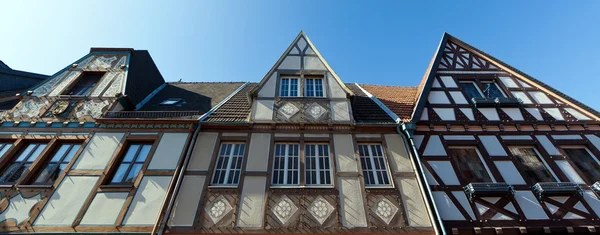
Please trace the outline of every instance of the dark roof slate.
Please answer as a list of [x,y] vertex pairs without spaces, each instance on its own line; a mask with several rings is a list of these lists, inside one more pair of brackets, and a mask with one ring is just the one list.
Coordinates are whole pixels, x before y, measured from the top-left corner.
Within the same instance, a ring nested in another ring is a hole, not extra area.
[[361,90],[357,85],[353,84],[345,84],[354,94],[351,98],[351,103],[353,116],[356,123],[375,123],[379,124],[386,123],[395,123],[395,121],[376,103]]
[[374,96],[389,109],[404,121],[409,121],[415,104],[416,103],[418,88],[416,87],[389,86],[371,85],[360,85],[361,87]]
[[236,94],[232,97],[219,108],[212,113],[204,122],[247,122],[250,114],[251,109],[251,105],[249,99],[249,94],[259,83],[250,83]]
[[165,82],[159,70],[147,50],[134,50],[131,56],[129,66],[126,84],[125,93],[132,102],[137,105],[140,102]]

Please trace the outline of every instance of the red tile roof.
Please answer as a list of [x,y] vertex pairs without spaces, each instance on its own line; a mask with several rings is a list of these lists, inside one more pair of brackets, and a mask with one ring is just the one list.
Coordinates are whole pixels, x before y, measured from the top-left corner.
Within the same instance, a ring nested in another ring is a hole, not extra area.
[[418,87],[387,86],[368,85],[359,85],[374,96],[390,109],[393,112],[404,121],[410,120],[413,109],[417,99]]

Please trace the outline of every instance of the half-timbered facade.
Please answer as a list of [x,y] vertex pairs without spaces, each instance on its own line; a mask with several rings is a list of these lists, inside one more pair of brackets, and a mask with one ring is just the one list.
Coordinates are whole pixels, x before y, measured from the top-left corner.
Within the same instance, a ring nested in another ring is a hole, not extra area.
[[414,164],[404,144],[404,137],[398,133],[396,120],[369,97],[359,85],[343,83],[319,53],[304,33],[300,33],[272,68],[259,83],[249,83],[222,105],[200,122],[200,130],[189,159],[182,169],[183,176],[175,190],[175,198],[168,206],[169,210],[159,225],[159,231],[169,234],[224,233],[389,233],[432,234],[434,230],[421,190],[420,180],[414,170]]
[[456,234],[487,233],[554,233],[595,232],[599,224],[600,202],[595,191],[595,184],[600,178],[600,167],[598,159],[600,155],[600,114],[592,109],[534,78],[449,35],[445,34],[425,76],[418,90],[417,100],[411,120],[417,125],[414,131],[414,144],[420,158],[439,214],[448,233]]

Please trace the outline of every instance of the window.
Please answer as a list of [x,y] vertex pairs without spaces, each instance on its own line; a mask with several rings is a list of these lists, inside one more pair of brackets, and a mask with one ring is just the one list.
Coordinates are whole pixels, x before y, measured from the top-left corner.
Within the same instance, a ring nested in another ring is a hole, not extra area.
[[300,172],[299,167],[300,163],[299,150],[299,144],[279,144],[279,143],[275,145],[274,161],[273,168],[272,185],[299,185],[299,176]]
[[160,103],[160,105],[164,105],[166,106],[173,105],[177,104],[183,100],[180,98],[171,98],[166,100],[165,100]]
[[0,142],[0,157],[1,157],[12,147],[12,143],[4,143]]
[[323,79],[307,78],[309,79],[305,79],[305,97],[323,97]]
[[476,84],[477,83],[471,82],[461,82],[460,84],[467,94],[469,98],[469,99],[476,98],[481,98],[483,97],[482,94]]
[[532,179],[536,182],[556,182],[556,179],[553,175],[548,169],[547,165],[544,161],[540,159],[537,151],[532,147],[511,147],[509,149],[512,154],[518,161],[517,168],[524,174],[527,179]]
[[326,144],[305,144],[305,175],[306,185],[331,185],[331,169],[329,153],[329,146]]
[[281,81],[280,97],[296,97],[298,96],[298,92],[299,80],[298,78],[282,78]]
[[122,184],[133,183],[141,170],[144,163],[147,158],[151,148],[153,144],[133,143],[129,144],[126,152],[115,174],[111,180],[111,184]]
[[46,148],[47,144],[43,143],[30,143],[25,147],[18,153],[16,158],[6,167],[0,176],[0,182],[5,183],[13,183],[17,181],[26,171],[32,164],[40,155],[45,148]]
[[223,143],[220,150],[216,165],[212,183],[214,185],[238,185],[240,176],[242,166],[242,162],[245,150],[245,144],[241,143]]
[[575,165],[587,178],[593,182],[600,181],[600,166],[597,161],[588,150],[584,147],[563,147],[563,149],[567,155],[570,159]]
[[387,169],[385,158],[381,144],[360,144],[358,146],[360,159],[362,167],[362,171],[364,178],[365,186],[385,186],[391,184],[389,175]]
[[103,77],[104,73],[84,72],[82,76],[78,78],[77,82],[63,95],[84,96],[88,95],[95,86],[100,80]]
[[459,172],[458,172],[467,183],[476,182],[493,182],[485,166],[482,162],[479,152],[476,148],[466,148],[450,148],[448,154],[453,158],[456,163]]
[[501,90],[495,82],[482,82],[484,89],[483,94],[487,97],[495,98],[500,97],[505,97],[504,93]]
[[49,183],[47,184],[52,184],[65,169],[71,160],[79,149],[81,145],[73,143],[66,143],[61,145],[54,153],[52,157],[45,167],[41,169],[38,176],[36,177],[34,182],[40,184]]

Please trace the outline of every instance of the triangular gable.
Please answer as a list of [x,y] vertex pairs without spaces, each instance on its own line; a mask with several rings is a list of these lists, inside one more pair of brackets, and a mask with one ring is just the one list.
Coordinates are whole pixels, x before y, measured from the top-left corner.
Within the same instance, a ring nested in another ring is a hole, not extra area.
[[[419,96],[412,115],[412,120],[418,120],[422,113],[431,89],[434,84],[438,71],[459,71],[463,70],[476,71],[504,71],[516,77],[517,82],[523,86],[532,86],[536,87],[545,93],[550,94],[557,103],[563,103],[571,106],[573,112],[568,112],[575,116],[583,114],[592,117],[597,120],[600,120],[600,112],[599,112],[534,78],[526,74],[474,47],[462,41],[447,33],[445,33],[419,87],[421,91],[417,92]],[[506,80],[500,80],[506,84]],[[584,117],[578,120],[585,120]]]
[[329,65],[303,31],[301,31],[270,70],[253,90],[251,93],[255,97],[261,89],[265,86],[267,82],[276,71],[281,70],[318,70],[327,71],[347,95],[353,95],[353,93],[339,78],[333,69]]

